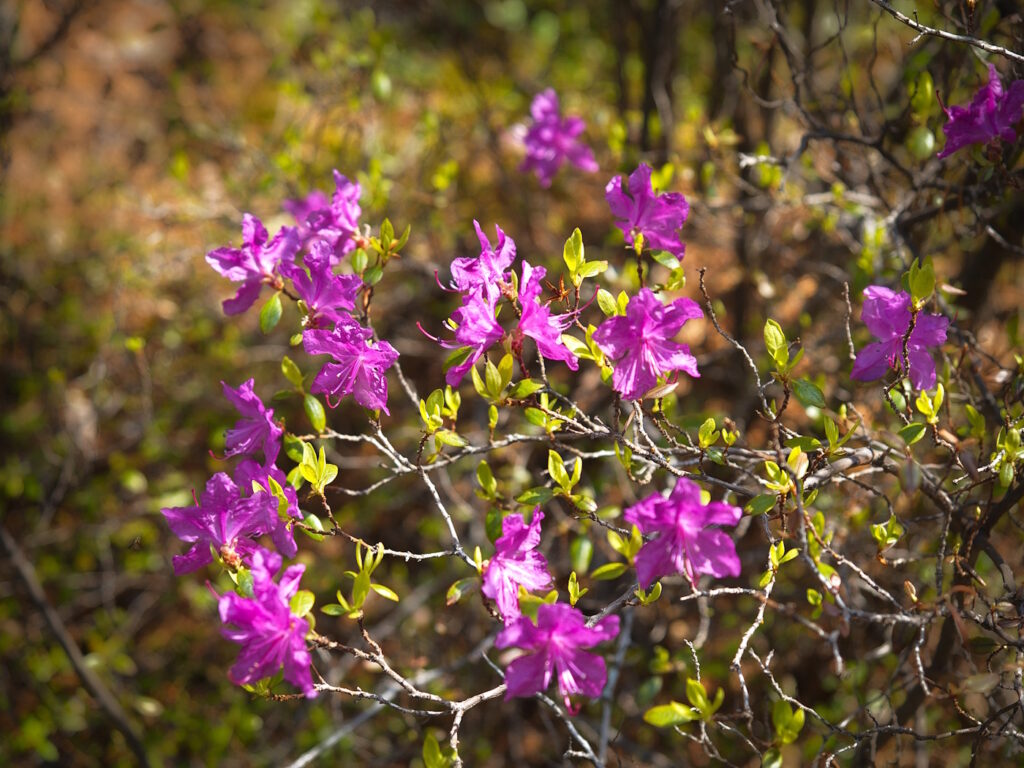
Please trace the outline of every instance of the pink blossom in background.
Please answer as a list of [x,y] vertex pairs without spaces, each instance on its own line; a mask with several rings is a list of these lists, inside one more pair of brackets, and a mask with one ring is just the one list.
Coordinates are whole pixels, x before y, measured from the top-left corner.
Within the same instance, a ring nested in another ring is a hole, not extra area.
[[591,149],[578,138],[585,128],[583,120],[575,116],[561,117],[558,97],[555,91],[549,88],[536,95],[531,105],[532,124],[528,128],[523,140],[527,154],[519,169],[524,172],[535,172],[542,187],[549,187],[554,177],[561,167],[567,163],[587,172],[595,172],[599,169]]
[[1007,142],[1014,142],[1018,136],[1014,126],[1020,121],[1024,107],[1024,80],[1015,80],[1005,91],[994,65],[988,66],[989,78],[988,83],[979,89],[968,106],[954,106],[943,109],[948,119],[943,128],[947,138],[944,148],[937,153],[937,157],[942,158],[950,155],[962,148],[973,144],[987,143],[997,138]]

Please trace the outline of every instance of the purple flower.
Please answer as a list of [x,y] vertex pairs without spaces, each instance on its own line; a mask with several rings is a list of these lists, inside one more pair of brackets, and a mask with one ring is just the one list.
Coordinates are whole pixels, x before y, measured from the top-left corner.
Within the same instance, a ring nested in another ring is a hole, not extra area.
[[[293,557],[297,551],[294,535],[292,520],[302,520],[302,514],[299,509],[296,490],[288,484],[284,474],[278,467],[269,465],[265,466],[251,459],[243,459],[235,469],[234,479],[243,495],[254,495],[268,494],[274,499],[274,513],[272,517],[272,525],[268,531],[278,551],[288,557]],[[284,503],[272,495],[270,479],[274,480],[281,489],[284,496]],[[262,490],[251,491],[255,482]]]
[[529,128],[524,139],[527,155],[519,170],[523,172],[535,171],[542,187],[549,187],[554,176],[566,161],[586,172],[596,172],[598,168],[592,150],[578,139],[586,126],[580,117],[561,118],[558,97],[554,90],[550,88],[536,95],[531,105],[532,124]]
[[580,611],[564,603],[542,604],[538,607],[536,625],[523,615],[513,621],[496,637],[495,646],[500,649],[518,647],[530,652],[510,662],[505,674],[507,688],[505,699],[531,696],[548,689],[553,673],[557,674],[558,687],[569,712],[576,713],[570,701],[570,696],[580,694],[593,698],[601,695],[607,679],[606,665],[602,657],[579,650],[613,638],[619,633],[619,618],[613,615],[603,618],[592,628],[588,628]]
[[678,193],[654,194],[651,182],[652,169],[642,162],[630,176],[628,182],[628,195],[624,188],[621,176],[613,177],[606,187],[606,199],[613,213],[617,218],[616,225],[623,231],[626,243],[635,247],[637,238],[642,236],[642,245],[646,248],[666,251],[682,259],[685,252],[685,245],[681,240],[679,232],[688,217],[689,206],[684,196]]
[[330,200],[326,194],[319,190],[313,190],[305,198],[284,200],[282,207],[293,216],[297,224],[297,229],[300,239],[304,244],[314,234],[307,223],[311,213],[330,208]]
[[495,307],[496,299],[489,299],[482,293],[472,292],[465,296],[462,306],[455,310],[446,325],[455,332],[453,340],[440,339],[428,333],[420,326],[420,330],[427,336],[447,349],[467,349],[466,356],[457,364],[450,367],[446,373],[446,383],[454,387],[458,386],[466,374],[485,353],[488,349],[500,340],[504,334],[504,330],[495,318]]
[[527,525],[520,514],[509,515],[503,521],[502,535],[495,543],[496,553],[484,570],[482,593],[495,601],[506,625],[521,615],[518,600],[518,593],[520,585],[529,591],[550,587],[552,582],[546,559],[536,549],[540,542],[540,527],[544,516],[538,507],[534,510],[531,523]]
[[598,346],[614,363],[613,386],[624,398],[632,400],[639,399],[655,385],[660,375],[681,370],[693,377],[699,377],[696,362],[687,345],[670,341],[688,320],[703,317],[702,311],[695,302],[687,298],[679,298],[665,307],[650,289],[642,288],[638,294],[630,299],[624,316],[616,316],[606,319],[592,336]]
[[1007,142],[1015,142],[1017,135],[1014,126],[1021,118],[1024,107],[1024,80],[1015,80],[1005,92],[994,65],[989,64],[989,81],[977,91],[969,106],[942,107],[949,121],[943,127],[947,140],[944,148],[937,153],[937,157],[943,158],[966,146],[979,143],[987,143],[997,138]]
[[259,494],[246,498],[241,497],[238,488],[225,473],[216,473],[207,483],[200,502],[196,506],[181,508],[166,508],[161,511],[173,533],[185,542],[192,542],[193,546],[185,555],[174,556],[172,560],[176,576],[191,572],[213,561],[211,546],[229,566],[237,566],[247,559],[257,547],[250,537],[274,529],[277,516],[277,500],[268,494]]
[[635,565],[640,586],[645,590],[660,577],[684,572],[692,583],[698,574],[704,573],[719,577],[740,575],[741,566],[733,541],[722,531],[707,527],[713,525],[735,526],[743,513],[739,508],[720,502],[702,503],[700,486],[688,479],[680,477],[668,499],[655,492],[624,511],[624,520],[635,525],[645,534],[657,534],[656,538],[645,543],[635,557]]
[[331,262],[333,253],[329,245],[321,240],[314,240],[310,245],[309,251],[303,258],[306,269],[293,262],[281,265],[281,274],[292,280],[296,292],[307,308],[306,324],[316,328],[321,318],[337,323],[346,310],[354,309],[356,296],[363,283],[358,275],[351,274],[339,275],[332,271]]
[[243,245],[241,249],[222,247],[209,252],[206,257],[207,262],[220,274],[233,282],[242,282],[234,298],[223,301],[223,309],[226,315],[234,315],[245,311],[257,300],[262,283],[278,284],[281,279],[274,273],[281,262],[293,259],[299,247],[299,240],[295,228],[283,227],[268,244],[268,232],[260,220],[247,212],[243,217]]
[[[856,357],[851,374],[852,380],[871,381],[880,378],[890,369],[901,370],[903,366],[903,338],[911,323],[910,296],[906,291],[896,292],[881,286],[868,286],[864,291],[865,299],[862,312],[862,320],[878,341],[865,346]],[[927,348],[944,344],[949,320],[944,316],[922,312],[917,315],[915,325],[907,344],[910,382],[917,390],[932,388],[936,378],[935,363]]]
[[337,403],[331,403],[330,396],[341,397],[351,393],[358,404],[367,408],[383,410],[388,415],[387,401],[388,389],[384,372],[394,364],[399,354],[387,341],[371,342],[372,331],[361,326],[353,319],[347,316],[340,316],[334,331],[309,329],[303,333],[303,346],[310,355],[330,354],[337,362],[325,364],[315,378],[311,388],[311,392],[327,394],[330,407],[335,407]]
[[509,237],[496,225],[497,247],[494,248],[476,220],[473,221],[481,248],[480,257],[462,257],[454,259],[451,266],[452,278],[452,288],[458,292],[467,293],[482,292],[494,303],[501,294],[500,284],[508,282],[507,272],[516,255],[516,245],[513,239]]
[[553,360],[562,360],[572,370],[578,370],[577,357],[567,349],[561,340],[562,333],[572,322],[572,315],[552,316],[549,307],[540,302],[541,281],[546,275],[546,269],[542,267],[532,267],[525,260],[522,264],[522,277],[518,296],[522,312],[514,342],[521,346],[523,336],[533,338],[542,357]]
[[285,679],[311,698],[317,695],[310,672],[311,658],[304,640],[309,631],[309,622],[290,611],[290,600],[297,592],[304,565],[294,565],[285,570],[278,584],[272,580],[283,562],[278,554],[257,548],[252,557],[253,597],[248,599],[230,591],[219,598],[219,612],[223,624],[235,626],[222,629],[224,637],[243,646],[236,662],[229,671],[229,677],[236,684],[251,684],[272,676],[283,666]]
[[358,223],[361,212],[359,201],[362,187],[334,169],[335,190],[330,201],[323,192],[315,190],[302,200],[288,200],[283,207],[297,219],[302,243],[307,244],[318,241],[324,242],[329,248],[331,265],[337,264],[342,257],[355,248],[354,236],[358,230]]
[[254,379],[250,378],[236,389],[222,382],[222,386],[225,397],[230,401],[243,417],[225,435],[226,457],[244,454],[253,454],[262,449],[267,464],[274,464],[280,450],[280,440],[284,430],[273,421],[273,409],[266,409],[260,398],[254,393]]

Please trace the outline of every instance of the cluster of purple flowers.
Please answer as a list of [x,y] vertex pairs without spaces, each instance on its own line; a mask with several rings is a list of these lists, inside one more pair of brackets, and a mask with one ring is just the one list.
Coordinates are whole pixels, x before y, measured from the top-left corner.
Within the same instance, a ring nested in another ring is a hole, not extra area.
[[[243,417],[226,433],[224,458],[241,457],[232,477],[220,471],[211,478],[196,506],[161,510],[173,532],[192,547],[185,554],[172,558],[176,574],[191,572],[213,561],[215,553],[231,570],[246,568],[252,576],[252,596],[227,593],[220,598],[220,611],[226,637],[244,646],[230,676],[237,683],[250,683],[275,674],[283,665],[285,678],[311,697],[316,693],[311,681],[309,654],[304,644],[309,622],[291,613],[288,602],[297,590],[303,566],[288,567],[278,584],[272,580],[281,565],[281,555],[292,557],[298,552],[293,535],[294,521],[301,519],[296,492],[277,465],[283,431],[254,390],[252,378],[236,389],[223,383],[224,394]],[[303,345],[310,355],[329,354],[332,358],[315,377],[310,391],[325,394],[328,404],[350,393],[359,405],[388,412],[386,372],[399,355],[386,341],[374,342],[370,331],[351,316],[362,282],[359,275],[338,273],[334,268],[357,246],[360,186],[334,171],[336,189],[331,197],[317,190],[301,200],[286,201],[285,207],[296,219],[297,227],[284,227],[271,239],[259,218],[244,214],[242,248],[221,247],[207,254],[207,262],[220,274],[240,285],[235,296],[223,303],[225,313],[234,316],[253,306],[264,284],[280,292],[289,280],[304,317]],[[280,555],[260,547],[256,539],[268,534]]]
[[499,649],[518,648],[526,652],[509,663],[506,673],[506,699],[531,696],[547,689],[554,673],[567,708],[575,712],[570,697],[577,694],[595,698],[601,694],[607,679],[606,665],[602,657],[581,650],[615,637],[619,632],[618,616],[605,617],[593,628],[588,627],[583,614],[574,607],[561,603],[538,605],[536,623],[521,613],[519,602],[520,588],[528,591],[549,588],[552,583],[546,559],[536,550],[540,543],[543,514],[537,506],[528,525],[518,513],[504,518],[502,535],[495,543],[496,552],[484,569],[482,594],[494,600],[505,624],[495,643]]
[[[260,220],[248,213],[243,216],[243,248],[219,248],[207,254],[207,261],[218,273],[241,285],[235,297],[224,302],[226,314],[237,314],[249,308],[257,299],[262,285],[267,284],[277,290],[284,288],[284,279],[290,280],[305,316],[304,346],[309,354],[329,354],[335,361],[325,365],[311,387],[312,392],[326,395],[329,403],[351,393],[359,405],[387,413],[387,383],[384,373],[397,360],[398,354],[387,341],[374,342],[371,333],[350,316],[363,280],[356,274],[337,274],[334,269],[345,255],[355,249],[361,211],[359,203],[360,185],[334,170],[336,188],[331,199],[317,189],[303,199],[286,201],[285,207],[296,219],[298,227],[283,227],[268,244],[268,234]],[[301,264],[294,260],[302,249]]]
[[524,340],[529,337],[535,344],[540,355],[546,359],[561,360],[572,370],[578,370],[578,358],[566,348],[561,339],[562,333],[572,322],[572,314],[554,315],[541,299],[541,282],[546,275],[545,268],[532,266],[524,260],[521,264],[521,275],[518,292],[514,291],[510,268],[516,256],[515,242],[496,226],[497,246],[493,247],[478,223],[473,221],[481,247],[480,256],[458,258],[453,260],[451,290],[462,294],[462,304],[452,314],[446,324],[453,333],[452,340],[437,340],[444,348],[465,350],[463,359],[448,369],[445,382],[455,387],[489,349],[506,337],[506,332],[497,319],[498,306],[503,296],[514,302],[518,316],[516,327],[507,332],[510,348],[521,357]]
[[224,393],[243,417],[227,432],[225,457],[243,456],[232,477],[221,471],[212,476],[196,506],[162,509],[172,533],[193,546],[183,555],[172,558],[176,575],[191,572],[213,561],[215,553],[229,569],[247,568],[252,576],[253,593],[251,599],[229,592],[220,597],[220,614],[225,624],[233,624],[235,629],[225,628],[224,635],[244,646],[229,676],[237,683],[251,683],[274,674],[284,663],[285,677],[309,696],[317,695],[310,678],[310,659],[304,643],[309,624],[289,611],[289,600],[297,589],[303,566],[289,567],[278,586],[271,579],[281,566],[281,556],[258,545],[257,538],[268,534],[281,554],[292,558],[297,551],[293,533],[294,520],[301,519],[296,491],[287,483],[284,473],[274,465],[280,451],[283,431],[253,389],[252,378],[236,389],[224,384]]

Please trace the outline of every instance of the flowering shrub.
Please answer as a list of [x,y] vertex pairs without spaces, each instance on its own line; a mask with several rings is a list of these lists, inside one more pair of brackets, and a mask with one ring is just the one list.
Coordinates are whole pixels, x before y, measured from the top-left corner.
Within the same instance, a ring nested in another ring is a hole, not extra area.
[[[163,509],[171,530],[191,548],[173,562],[182,575],[217,561],[236,589],[218,596],[225,637],[243,646],[229,678],[257,696],[282,700],[328,694],[370,700],[416,717],[447,719],[448,749],[427,735],[422,759],[429,766],[461,765],[460,738],[466,714],[492,701],[533,698],[558,718],[571,758],[607,765],[613,712],[697,743],[713,758],[728,752],[778,766],[786,749],[803,738],[803,752],[826,762],[849,750],[863,764],[895,734],[952,664],[949,647],[969,619],[1005,659],[1002,667],[972,676],[990,710],[1020,692],[1018,670],[1007,660],[1020,644],[999,622],[1017,610],[1004,593],[987,593],[977,556],[1002,560],[988,536],[1024,495],[1017,471],[1022,458],[1020,394],[993,388],[1011,374],[978,372],[995,358],[975,349],[955,310],[957,292],[937,281],[935,264],[894,243],[885,269],[860,271],[864,300],[858,323],[851,309],[835,337],[847,342],[849,361],[835,357],[835,340],[808,345],[770,317],[756,318],[763,343],[751,348],[724,331],[702,267],[686,281],[683,229],[696,205],[679,192],[655,191],[654,169],[643,161],[605,185],[605,238],[627,248],[585,243],[581,228],[567,235],[560,265],[522,257],[512,236],[496,225],[494,244],[474,219],[480,255],[449,258],[432,300],[459,295],[440,335],[432,335],[415,302],[402,309],[402,323],[418,323],[433,351],[444,356],[444,380],[424,381],[374,325],[374,311],[414,234],[397,234],[390,220],[361,221],[360,188],[336,170],[334,197],[317,192],[283,205],[297,222],[270,238],[257,217],[244,215],[242,248],[217,247],[206,258],[217,272],[242,286],[223,308],[231,316],[251,308],[266,285],[272,293],[258,314],[264,334],[284,323],[302,357],[281,356],[281,374],[301,400],[308,425],[282,419],[258,397],[254,379],[223,392],[243,417],[226,435],[223,460],[238,460],[233,477],[217,471],[194,506]],[[381,599],[401,604],[405,597],[387,585],[390,567],[449,561],[446,607],[486,636],[463,662],[474,667],[474,689],[465,691],[438,659],[431,675],[418,675],[376,636],[371,616]],[[908,635],[892,664],[904,697],[882,712],[856,703],[851,713],[807,706],[772,669],[774,622],[795,623],[840,681],[848,663],[843,640],[853,632]],[[438,524],[411,550],[362,539],[358,516],[339,521],[335,506],[344,495],[361,499],[360,515],[372,515],[376,489],[403,480],[415,482]],[[577,140],[584,123],[560,116],[557,97],[550,89],[534,99],[524,165],[546,188],[563,163],[597,171],[595,155]],[[975,141],[1015,141],[1016,82],[1005,102],[994,72],[984,98],[948,111],[947,144],[940,157]],[[736,353],[732,374],[749,400],[745,425],[705,410],[683,394],[711,354]],[[700,666],[714,604],[749,601],[727,665]],[[633,631],[634,622],[670,604],[696,607],[698,628],[686,625],[654,649]],[[282,568],[282,555],[331,570],[336,603],[298,587],[305,566]],[[366,663],[388,687],[348,686],[335,660],[348,657]],[[381,475],[365,488],[348,487],[344,469],[369,454]],[[617,694],[644,685],[621,674],[628,667],[659,672],[629,706]],[[347,543],[345,569],[315,556],[327,538]],[[681,670],[686,703],[661,694],[661,675]],[[754,157],[769,187],[783,158]],[[478,509],[452,483],[473,476]],[[992,123],[991,137],[962,128],[967,120]],[[938,645],[925,668],[931,627],[940,625]],[[941,740],[961,735],[944,727],[926,737]],[[587,260],[587,248],[600,248],[607,259]],[[856,507],[856,517],[840,522],[845,505]],[[599,712],[599,727],[576,725]],[[854,398],[877,400],[868,414]],[[414,428],[401,417],[419,412]]]

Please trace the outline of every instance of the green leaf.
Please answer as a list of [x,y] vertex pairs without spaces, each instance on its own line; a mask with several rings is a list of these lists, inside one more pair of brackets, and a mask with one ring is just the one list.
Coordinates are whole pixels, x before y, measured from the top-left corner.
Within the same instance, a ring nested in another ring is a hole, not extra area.
[[380,596],[394,602],[399,602],[399,597],[395,592],[385,585],[377,583],[371,583],[371,589]]
[[301,391],[303,387],[303,377],[301,371],[295,363],[286,355],[282,357],[281,369],[283,374],[289,382]]
[[798,401],[805,407],[813,406],[822,409],[828,407],[822,391],[813,383],[806,379],[796,379],[792,381],[793,391]]
[[908,282],[911,296],[916,306],[921,306],[930,298],[934,291],[936,280],[932,264],[928,262],[923,265],[918,261],[911,263]]
[[580,266],[585,260],[584,253],[584,249],[581,230],[577,227],[566,241],[563,250],[563,259],[570,272],[575,274]]
[[590,539],[586,536],[578,536],[570,543],[570,557],[573,570],[582,574],[586,574],[589,568],[592,559],[594,547]]
[[773,704],[772,720],[780,744],[789,744],[797,740],[805,720],[805,712],[798,707],[795,712],[786,701],[780,699]]
[[526,379],[516,383],[508,392],[508,397],[512,399],[523,399],[543,389],[544,387],[543,383],[530,379]]
[[704,712],[709,708],[710,704],[704,686],[698,681],[689,677],[686,682],[686,689],[687,699],[694,708]]
[[777,748],[772,748],[764,753],[761,763],[761,768],[783,768],[783,761],[781,752]]
[[699,719],[692,709],[678,702],[673,701],[669,704],[656,706],[644,713],[644,721],[656,727],[671,727]]
[[291,599],[289,607],[292,614],[300,618],[305,616],[309,613],[313,606],[315,601],[315,596],[311,591],[305,590],[298,590]]
[[318,433],[323,432],[326,427],[326,415],[323,406],[315,395],[306,392],[303,398],[304,411],[314,429]]
[[745,507],[745,511],[754,516],[764,514],[772,510],[776,505],[778,497],[772,494],[761,494],[753,498]]
[[352,599],[352,607],[355,609],[360,609],[364,603],[369,593],[371,584],[370,580],[370,576],[367,571],[363,570],[356,574],[353,586]]
[[785,446],[792,448],[800,448],[802,452],[809,452],[817,449],[821,447],[821,443],[818,439],[808,436],[798,436],[785,441]]
[[349,611],[339,604],[328,604],[321,607],[320,611],[327,615],[335,616],[346,615]]
[[475,576],[460,579],[453,583],[449,588],[446,594],[446,605],[450,606],[458,602],[464,597],[476,591],[480,588],[480,578]]
[[898,434],[908,445],[912,445],[920,440],[925,434],[927,430],[927,425],[920,423],[911,423],[901,428]]
[[702,424],[698,432],[698,441],[701,449],[705,450],[716,442],[720,436],[720,432],[716,430],[716,424],[715,419],[708,417]]
[[522,504],[529,505],[538,505],[543,504],[550,500],[554,495],[552,490],[542,486],[529,488],[516,497],[516,501]]
[[[303,521],[307,527],[314,529],[316,531],[323,531],[324,529],[322,522],[317,516],[311,513],[306,513]],[[312,532],[305,529],[301,529],[311,538],[317,541],[323,541],[325,537],[321,534]]]
[[511,354],[506,354],[500,361],[497,369],[501,383],[499,388],[499,392],[505,389],[510,382],[513,374],[514,364],[514,360]]
[[580,278],[586,278],[593,277],[606,271],[608,267],[608,262],[604,260],[583,263],[578,270],[578,274]]
[[443,364],[443,371],[447,372],[449,369],[458,365],[465,361],[472,353],[473,349],[469,347],[462,347],[452,351],[446,358]]
[[570,479],[565,469],[563,460],[557,452],[549,449],[547,468],[549,474],[556,483],[564,490],[568,491],[570,487]]
[[428,731],[424,741],[422,756],[425,768],[450,768],[452,761],[450,757],[443,753],[437,740],[433,733]]
[[478,482],[485,494],[487,498],[493,498],[497,489],[497,483],[487,462],[483,459],[477,467],[476,474]]
[[374,264],[363,273],[363,281],[366,285],[373,286],[380,282],[383,276],[383,268],[381,264]]
[[612,562],[601,566],[594,570],[590,577],[596,580],[612,580],[617,578],[627,571],[628,566],[624,563],[616,562]]
[[450,430],[440,430],[433,434],[435,441],[448,446],[458,448],[468,445],[468,441],[460,435]]
[[834,421],[830,418],[825,419],[824,427],[826,435],[830,448],[836,447],[838,439],[838,428]]
[[651,255],[655,261],[671,270],[678,268],[680,266],[680,262],[678,258],[672,254],[665,251],[653,251]]
[[787,341],[785,335],[780,326],[776,321],[770,319],[766,321],[764,328],[764,338],[767,350],[770,356],[775,363],[779,372],[785,373],[789,359],[789,354]]
[[597,299],[598,306],[607,317],[618,315],[618,307],[612,294],[603,288],[598,290]]
[[259,323],[262,333],[267,334],[276,326],[281,318],[283,309],[279,291],[277,292],[264,304],[259,313]]

